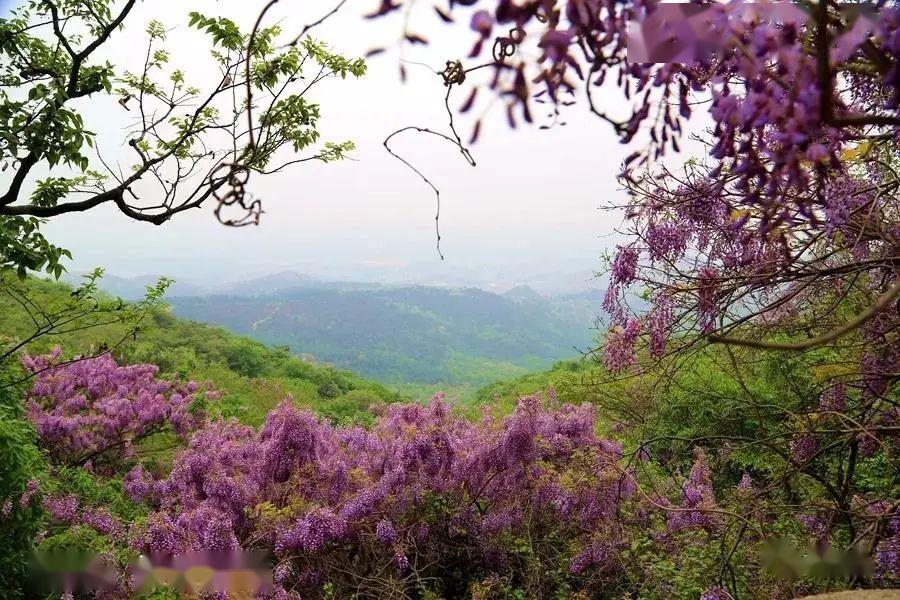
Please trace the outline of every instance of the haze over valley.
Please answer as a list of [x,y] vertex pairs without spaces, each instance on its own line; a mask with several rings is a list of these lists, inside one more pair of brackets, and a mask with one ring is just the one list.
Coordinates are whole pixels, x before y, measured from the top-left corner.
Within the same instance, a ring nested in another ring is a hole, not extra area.
[[[290,271],[212,287],[186,281],[175,282],[167,297],[175,316],[218,326],[273,346],[285,346],[294,354],[312,362],[328,363],[386,383],[481,385],[497,379],[497,375],[514,376],[551,366],[554,362],[579,356],[592,343],[601,295],[597,290],[546,296],[523,284],[498,293],[473,287],[448,287],[325,281]],[[109,294],[132,300],[142,297],[145,287],[157,279],[153,276],[126,278],[107,275],[100,285]]]

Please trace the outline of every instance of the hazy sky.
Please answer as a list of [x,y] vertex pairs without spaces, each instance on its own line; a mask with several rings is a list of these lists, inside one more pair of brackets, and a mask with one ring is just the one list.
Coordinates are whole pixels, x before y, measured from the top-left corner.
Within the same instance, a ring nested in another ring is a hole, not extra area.
[[[509,130],[501,110],[491,113],[473,150],[478,167],[469,167],[453,147],[426,136],[408,134],[394,144],[442,189],[443,263],[434,249],[434,195],[416,175],[386,153],[381,142],[390,131],[412,124],[445,131],[447,124],[442,100],[445,90],[439,78],[423,66],[407,65],[408,83],[400,83],[396,51],[370,58],[367,76],[359,81],[330,80],[312,93],[324,112],[319,126],[325,141],[351,139],[358,145],[352,160],[336,164],[306,163],[277,176],[254,178],[252,192],[263,199],[266,212],[259,227],[232,229],[219,226],[210,208],[179,216],[162,227],[133,222],[109,208],[57,218],[44,230],[50,239],[73,251],[75,271],[101,265],[119,275],[157,273],[199,280],[233,279],[283,270],[298,270],[322,277],[485,284],[555,278],[581,287],[591,269],[602,267],[599,257],[616,242],[610,235],[620,218],[599,208],[622,195],[614,177],[625,151],[608,126],[591,117],[582,103],[567,110],[565,127]],[[187,29],[187,10],[227,16],[245,25],[252,23],[262,2],[243,0],[193,0],[189,2],[143,1],[126,30],[114,35],[108,57],[119,67],[139,71],[145,49],[143,26],[152,17],[173,28],[168,45],[174,65],[185,69],[191,82],[216,77],[203,37]],[[341,14],[313,33],[345,54],[361,54],[370,47],[390,43],[399,33],[399,21],[370,22],[359,17],[375,7],[374,0],[350,0]],[[441,67],[446,59],[464,56],[473,38],[464,27],[441,27],[428,9],[412,17],[433,45],[405,50],[406,58]],[[297,30],[331,8],[331,3],[317,0],[308,2],[283,1],[271,15],[288,31]],[[126,115],[111,100],[83,107],[91,129],[116,133]],[[101,136],[104,158],[129,160],[116,135]],[[459,89],[451,100],[454,107],[462,103],[466,93]],[[472,120],[462,117],[459,130],[468,134]],[[622,103],[621,96],[612,91],[606,101]]]

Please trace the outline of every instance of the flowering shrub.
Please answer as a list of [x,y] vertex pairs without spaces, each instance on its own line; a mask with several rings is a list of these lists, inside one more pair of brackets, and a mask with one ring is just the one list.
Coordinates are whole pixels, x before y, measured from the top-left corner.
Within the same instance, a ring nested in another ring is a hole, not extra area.
[[523,398],[513,414],[501,419],[488,414],[478,423],[453,415],[439,396],[428,406],[393,404],[371,429],[335,427],[285,402],[272,412],[259,432],[232,422],[216,422],[197,432],[165,478],[154,481],[140,465],[125,477],[128,492],[159,507],[134,534],[139,550],[162,553],[256,547],[272,551],[277,560],[276,577],[283,589],[306,591],[328,583],[339,597],[361,586],[383,592],[425,588],[452,595],[466,591],[468,584],[496,573],[532,595],[540,590],[565,589],[570,575],[582,575],[595,587],[618,578],[629,504],[636,497],[633,476],[618,466],[622,448],[595,435],[595,415],[590,405],[545,408],[538,397]]
[[[681,505],[666,507],[669,532],[708,531],[711,538],[735,551],[716,558],[722,569],[734,568],[734,579],[726,578],[718,585],[736,598],[748,591],[767,589],[768,597],[793,597],[816,591],[815,578],[804,580],[804,573],[792,573],[794,581],[781,583],[746,565],[758,559],[771,540],[784,538],[793,548],[816,554],[851,552],[871,556],[871,568],[858,574],[859,583],[889,587],[898,585],[897,534],[896,468],[897,432],[891,426],[900,416],[896,408],[872,399],[833,377],[840,355],[824,349],[806,355],[777,354],[761,355],[750,350],[711,347],[682,362],[669,379],[652,378],[653,399],[644,404],[599,401],[602,409],[628,422],[623,429],[627,447],[637,445],[648,454],[637,463],[638,479],[648,487],[664,485],[660,473],[684,467],[684,457],[695,452],[695,460],[682,487]],[[672,545],[682,553],[687,550],[683,538]],[[635,391],[647,394],[648,385],[637,386]]]
[[[21,492],[5,499],[10,511],[42,507],[47,519],[37,538],[42,549],[79,548],[104,554],[113,564],[125,565],[134,551],[167,557],[194,551],[263,550],[271,556],[277,597],[345,597],[359,592],[372,596],[435,594],[446,598],[600,597],[636,594],[650,598],[720,598],[762,588],[774,598],[820,589],[815,581],[783,586],[755,566],[766,539],[787,533],[794,546],[841,547],[847,531],[855,527],[875,566],[874,581],[888,585],[897,582],[898,510],[879,474],[892,440],[881,436],[867,458],[860,443],[852,478],[848,479],[834,451],[825,457],[816,446],[806,450],[801,436],[779,466],[764,443],[752,456],[720,442],[755,439],[727,434],[735,411],[721,389],[710,400],[692,391],[686,401],[701,417],[683,422],[674,411],[683,400],[671,394],[669,412],[659,410],[654,420],[678,431],[680,440],[697,440],[693,460],[683,461],[674,440],[661,431],[657,441],[626,452],[620,443],[599,436],[595,406],[561,404],[554,395],[521,397],[513,413],[500,417],[487,410],[476,420],[453,413],[439,395],[428,405],[394,404],[380,410],[371,427],[338,426],[284,400],[258,429],[189,410],[177,384],[158,381],[149,366],[120,367],[108,357],[62,366],[52,357],[25,360],[38,374],[27,404],[32,417],[39,397],[43,414],[71,418],[67,436],[39,435],[40,446],[51,458],[52,479],[23,482]],[[186,443],[169,464],[123,452],[117,444],[135,443],[169,418]],[[743,426],[763,440],[784,436],[784,419],[758,408]],[[815,410],[834,412],[860,401],[837,384],[809,401]],[[136,418],[169,399],[161,421]],[[115,414],[128,415],[121,430],[97,427]],[[704,420],[705,401],[723,413],[718,420]],[[56,445],[63,444],[76,459],[68,463]],[[637,430],[624,427],[627,444]],[[73,445],[75,440],[91,440],[89,447]],[[130,594],[123,578],[120,596]],[[678,386],[690,385],[680,373]]]
[[204,401],[214,399],[216,394],[194,382],[181,383],[157,379],[158,368],[153,365],[119,366],[110,354],[57,365],[62,351],[58,348],[48,355],[22,358],[24,367],[35,375],[33,385],[26,397],[26,411],[51,459],[57,464],[80,465],[90,463],[100,466],[113,467],[133,456],[136,445],[142,440],[157,433],[170,432],[185,437],[205,421]]

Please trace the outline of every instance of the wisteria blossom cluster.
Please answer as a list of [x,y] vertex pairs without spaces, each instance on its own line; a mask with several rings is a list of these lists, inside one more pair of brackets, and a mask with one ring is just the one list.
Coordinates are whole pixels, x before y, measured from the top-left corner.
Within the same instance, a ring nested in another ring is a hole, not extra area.
[[172,432],[185,438],[206,420],[205,400],[215,400],[217,393],[195,382],[181,383],[158,378],[158,367],[147,364],[120,366],[110,354],[62,362],[58,348],[48,355],[22,358],[23,365],[34,375],[33,385],[26,398],[27,417],[33,423],[41,442],[55,463],[65,465],[84,465],[89,463],[98,467],[118,464],[133,455],[136,446],[142,439],[159,432]]
[[28,507],[37,493],[39,488],[39,483],[37,479],[30,479],[27,483],[24,491],[14,503],[12,498],[5,499],[0,506],[0,517],[5,519],[11,516],[16,505],[21,509]]
[[548,558],[577,573],[590,569],[615,574],[628,512],[622,510],[636,495],[633,475],[619,467],[620,445],[595,437],[595,413],[589,405],[546,408],[537,397],[528,397],[505,419],[486,416],[476,423],[454,415],[439,397],[427,405],[392,405],[371,429],[338,428],[286,402],[273,411],[259,431],[233,423],[216,422],[197,432],[166,478],[155,479],[139,465],[126,478],[126,488],[135,498],[151,501],[159,508],[134,536],[140,550],[159,553],[256,547],[272,550],[277,558],[276,576],[284,590],[300,590],[321,584],[326,573],[331,584],[353,589],[360,581],[386,571],[408,586],[436,577],[450,586],[455,565],[462,561],[477,572],[524,572],[510,540],[527,534],[536,543],[559,540],[545,548]]
[[[543,1],[476,0],[453,5],[452,13],[437,11],[443,23],[467,23],[476,35],[468,59],[484,58],[495,73],[488,86],[505,100],[511,125],[517,108],[529,122],[534,102],[570,103],[575,94],[586,93],[589,107],[598,116],[611,123],[626,143],[641,131],[649,132],[652,152],[637,162],[663,155],[667,147],[679,151],[678,138],[687,131],[685,124],[693,112],[692,93],[712,99],[709,109],[718,142],[711,153],[718,158],[734,157],[743,178],[765,177],[775,188],[782,183],[801,184],[808,180],[801,161],[823,164],[840,160],[835,143],[855,138],[854,128],[869,125],[896,128],[900,123],[898,107],[898,8],[891,2],[876,3],[875,11],[862,14],[825,2],[810,10],[769,2],[700,3],[705,9],[689,28],[677,18],[661,18],[649,42],[688,50],[674,56],[678,63],[641,63],[629,54],[629,40],[665,3],[641,0],[568,0],[556,4]],[[617,118],[609,108],[595,103],[590,92],[608,81],[615,84],[634,105],[629,118]],[[369,17],[383,17],[404,10],[405,2],[384,1]],[[424,37],[408,30],[414,25],[405,20],[407,44],[428,43]],[[843,94],[843,77],[854,77],[855,94]],[[694,49],[705,41],[713,41],[716,46]],[[629,157],[629,166],[641,154]],[[470,11],[469,18],[454,18]]]
[[[130,535],[136,550],[162,556],[202,550],[265,549],[275,556],[274,575],[280,595],[315,593],[326,583],[337,593],[361,588],[383,592],[427,588],[457,595],[476,582],[489,587],[496,577],[538,594],[572,585],[588,591],[616,584],[622,576],[630,531],[651,527],[653,512],[678,511],[668,527],[673,534],[684,529],[715,529],[717,506],[703,457],[699,456],[681,497],[645,503],[632,470],[623,466],[621,445],[598,437],[593,407],[562,405],[533,396],[522,398],[513,414],[499,419],[487,413],[478,423],[454,415],[438,395],[429,405],[391,405],[371,429],[336,427],[284,401],[258,431],[232,422],[215,421],[195,434],[188,447],[176,457],[170,473],[160,478],[139,465],[125,476],[125,489],[134,499],[156,507],[146,522],[133,527]],[[539,570],[528,567],[537,555],[543,563]]]
[[125,532],[125,527],[121,520],[111,514],[106,507],[82,506],[78,498],[71,494],[53,495],[44,498],[43,507],[47,512],[51,520],[57,525],[83,525],[91,528],[103,535],[106,535],[121,539]]
[[682,487],[683,505],[671,511],[668,517],[668,527],[670,531],[677,531],[688,528],[698,528],[714,529],[721,525],[721,518],[718,512],[719,508],[716,502],[709,467],[706,457],[702,450],[697,452],[697,456],[689,475]]

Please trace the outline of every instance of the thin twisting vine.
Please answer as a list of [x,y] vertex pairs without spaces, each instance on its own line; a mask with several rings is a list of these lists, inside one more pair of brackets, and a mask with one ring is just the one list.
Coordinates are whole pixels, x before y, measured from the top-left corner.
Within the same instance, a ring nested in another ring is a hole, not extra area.
[[383,144],[388,153],[401,162],[415,173],[434,191],[436,204],[435,219],[436,250],[441,260],[444,260],[441,244],[440,222],[441,204],[440,190],[432,181],[408,160],[397,153],[391,148],[390,143],[394,137],[408,131],[433,135],[445,140],[458,148],[460,153],[469,165],[473,167],[477,166],[475,159],[457,131],[454,120],[454,113],[450,106],[449,101],[453,88],[465,82],[467,74],[486,67],[504,64],[505,59],[513,56],[525,37],[525,31],[517,27],[511,29],[508,36],[498,36],[495,40],[493,52],[494,61],[482,63],[466,69],[461,60],[447,60],[444,70],[435,72],[442,80],[447,90],[443,100],[448,117],[448,124],[452,136],[425,127],[407,126],[390,133],[385,139]]

